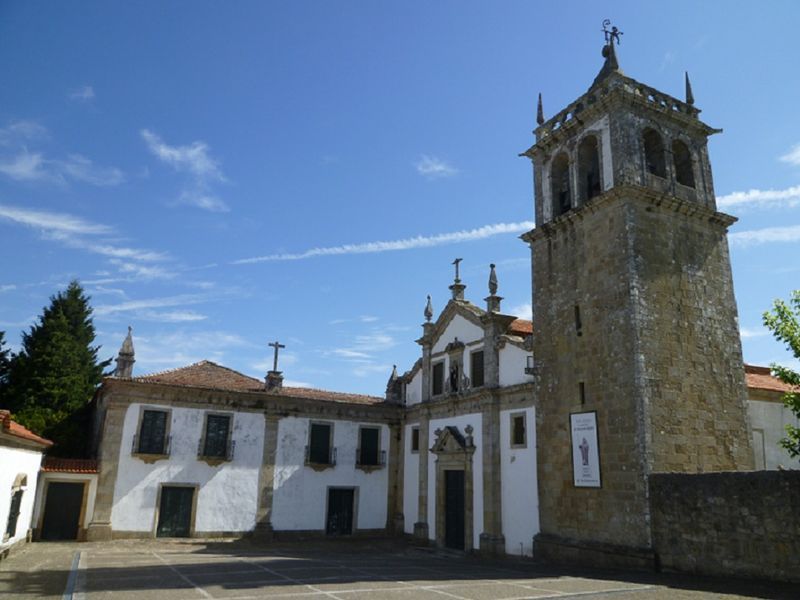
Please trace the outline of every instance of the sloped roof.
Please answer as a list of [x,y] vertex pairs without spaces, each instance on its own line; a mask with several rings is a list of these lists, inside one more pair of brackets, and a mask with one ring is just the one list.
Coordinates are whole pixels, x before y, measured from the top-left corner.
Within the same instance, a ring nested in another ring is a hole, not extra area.
[[533,333],[533,327],[531,321],[518,318],[510,324],[508,328],[508,332],[515,335],[525,336]]
[[771,374],[771,368],[746,364],[744,365],[746,382],[748,388],[785,393],[793,391],[792,387]]
[[345,393],[309,388],[286,386],[269,391],[265,390],[265,382],[207,360],[204,360],[187,366],[132,378],[133,382],[150,383],[165,385],[205,388],[228,391],[255,392],[304,399],[313,399],[336,402],[366,404],[375,404],[385,402],[384,398],[359,394]]
[[2,432],[9,435],[37,443],[45,447],[53,446],[53,442],[37,435],[21,425],[12,420],[10,411],[6,410],[0,410],[0,423],[2,427]]
[[42,467],[42,471],[47,472],[72,473],[90,474],[98,472],[98,465],[97,460],[91,459],[77,459],[53,457],[45,457]]

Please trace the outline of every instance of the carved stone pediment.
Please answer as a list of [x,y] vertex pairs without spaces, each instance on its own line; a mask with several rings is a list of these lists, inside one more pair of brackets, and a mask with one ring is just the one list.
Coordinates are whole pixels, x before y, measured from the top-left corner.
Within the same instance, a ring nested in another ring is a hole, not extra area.
[[475,449],[472,433],[473,429],[471,425],[465,426],[465,434],[463,434],[454,426],[447,426],[441,429],[435,430],[436,439],[430,451],[438,455],[445,454],[456,454],[473,453]]

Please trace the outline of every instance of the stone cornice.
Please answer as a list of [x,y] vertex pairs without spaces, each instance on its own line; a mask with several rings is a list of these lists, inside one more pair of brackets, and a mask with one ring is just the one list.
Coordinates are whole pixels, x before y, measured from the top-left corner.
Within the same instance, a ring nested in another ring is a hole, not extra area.
[[408,422],[424,417],[431,419],[486,411],[499,402],[502,409],[518,406],[535,404],[534,397],[534,386],[533,382],[490,388],[480,388],[464,396],[452,395],[406,407],[404,418]]
[[714,211],[695,202],[680,199],[670,194],[658,191],[648,187],[628,184],[617,186],[584,204],[520,236],[522,240],[530,244],[540,239],[554,236],[583,220],[587,215],[592,214],[614,202],[625,200],[643,201],[662,211],[676,213],[708,222],[725,230],[739,219],[721,212]]

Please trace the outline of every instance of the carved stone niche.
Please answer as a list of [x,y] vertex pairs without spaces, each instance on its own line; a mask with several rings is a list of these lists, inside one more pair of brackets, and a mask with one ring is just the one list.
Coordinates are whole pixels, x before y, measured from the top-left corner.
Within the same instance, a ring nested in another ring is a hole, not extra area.
[[445,471],[460,470],[464,471],[464,521],[464,549],[467,553],[473,549],[473,527],[474,521],[473,498],[473,457],[475,450],[472,425],[466,425],[463,436],[456,426],[448,426],[435,431],[436,439],[430,451],[436,456],[436,483],[435,520],[436,544],[440,547],[445,547],[446,479]]
[[445,351],[448,355],[449,361],[449,371],[446,375],[445,389],[450,394],[456,394],[460,392],[464,392],[469,386],[469,382],[464,373],[463,366],[464,362],[463,357],[465,348],[465,344],[456,337],[445,347]]

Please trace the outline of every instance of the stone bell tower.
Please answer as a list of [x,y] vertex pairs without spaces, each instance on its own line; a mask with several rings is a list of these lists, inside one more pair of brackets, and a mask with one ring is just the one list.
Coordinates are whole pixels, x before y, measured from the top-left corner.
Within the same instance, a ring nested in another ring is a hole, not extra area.
[[535,372],[541,533],[535,538],[538,555],[582,556],[653,564],[647,485],[649,474],[657,472],[699,472],[752,469],[753,461],[747,417],[743,365],[726,233],[735,218],[717,212],[706,139],[719,131],[701,122],[687,76],[685,102],[629,78],[619,68],[615,48],[620,33],[616,28],[606,32],[603,67],[585,94],[546,121],[540,95],[534,145],[522,154],[533,161],[536,228],[522,237],[532,250]]

